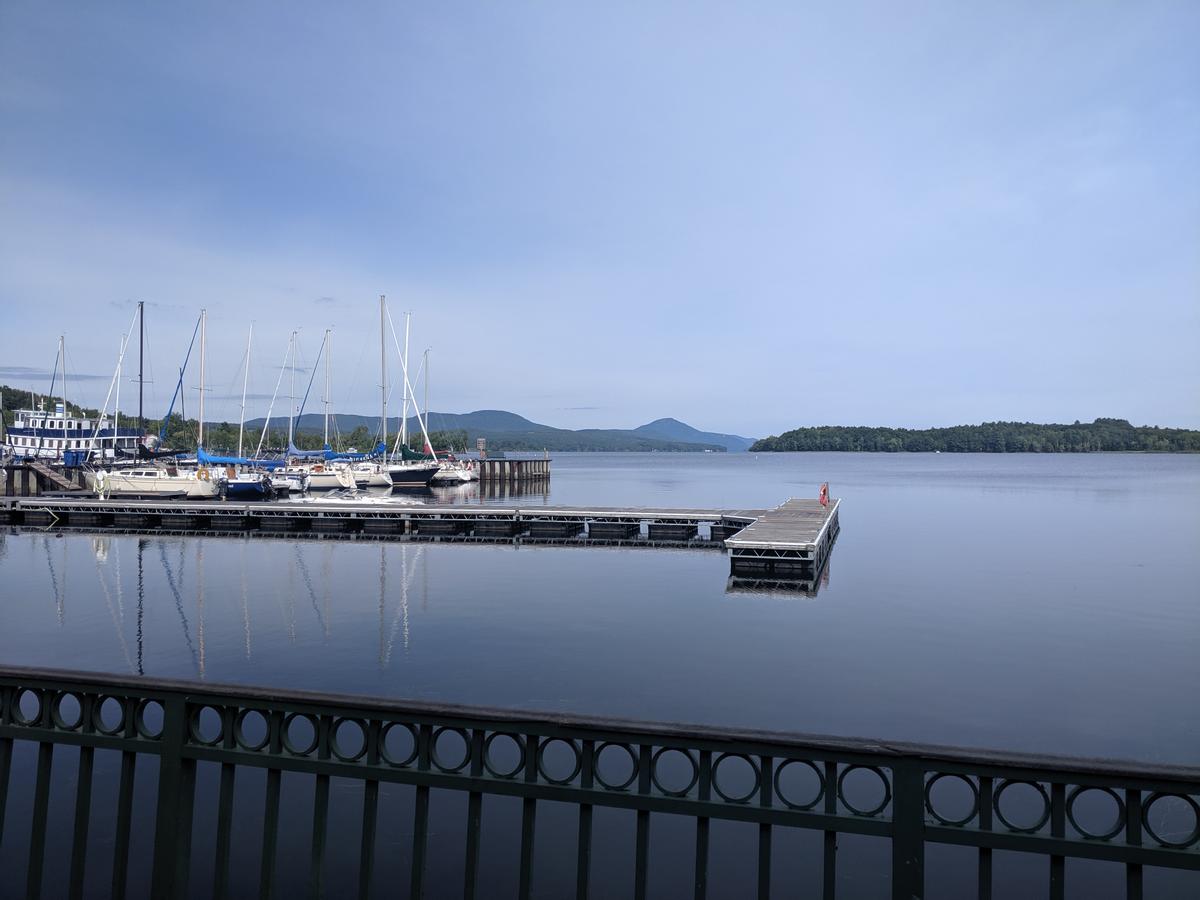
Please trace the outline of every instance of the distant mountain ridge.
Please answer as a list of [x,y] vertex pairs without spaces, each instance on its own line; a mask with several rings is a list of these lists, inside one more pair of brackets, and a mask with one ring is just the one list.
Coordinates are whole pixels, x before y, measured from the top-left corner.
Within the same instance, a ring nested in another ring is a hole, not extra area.
[[754,443],[754,439],[728,434],[701,431],[674,418],[661,418],[632,430],[636,433],[650,437],[690,442],[721,445],[729,452],[744,452]]
[[[471,449],[478,437],[487,439],[489,448],[499,450],[618,451],[744,451],[754,442],[749,438],[701,431],[672,418],[659,419],[634,429],[562,429],[534,422],[512,412],[501,410],[479,410],[463,414],[430,412],[428,418],[429,431],[464,431]],[[344,435],[362,427],[372,436],[378,431],[380,417],[337,413],[331,426]],[[296,430],[307,433],[320,432],[324,424],[322,414],[306,414],[297,419]],[[399,429],[400,417],[388,418],[388,432],[394,435]],[[408,419],[409,433],[418,432],[420,425],[415,416]],[[261,429],[264,420],[260,418],[245,423],[248,429]],[[272,429],[286,425],[286,419],[272,420]]]

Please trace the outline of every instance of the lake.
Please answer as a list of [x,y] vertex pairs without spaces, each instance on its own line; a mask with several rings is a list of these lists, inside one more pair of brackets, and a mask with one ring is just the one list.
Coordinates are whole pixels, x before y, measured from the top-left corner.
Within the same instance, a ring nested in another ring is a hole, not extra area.
[[680,454],[556,454],[549,489],[519,498],[480,499],[477,486],[439,493],[436,502],[763,508],[815,493],[823,480],[841,500],[841,532],[816,595],[742,592],[728,582],[728,558],[720,551],[86,535],[11,531],[0,538],[0,657],[4,662],[441,700],[476,704],[1188,764],[1200,764],[1200,552],[1200,457],[1121,454],[1074,455]]
[[[16,664],[51,665],[68,658],[77,668],[324,689],[608,715],[1187,763],[1200,763],[1200,714],[1182,701],[1200,682],[1200,457],[1147,455],[559,454],[548,491],[492,503],[769,508],[792,496],[813,496],[823,480],[841,500],[842,531],[817,596],[730,592],[727,556],[708,551],[197,538],[8,534],[0,545],[0,658]],[[474,486],[442,493],[438,501],[481,502]],[[144,600],[137,614],[139,555]]]

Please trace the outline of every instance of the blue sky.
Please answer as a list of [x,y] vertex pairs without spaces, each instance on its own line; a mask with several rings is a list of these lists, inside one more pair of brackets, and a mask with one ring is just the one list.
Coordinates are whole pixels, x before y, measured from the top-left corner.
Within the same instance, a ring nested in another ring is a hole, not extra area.
[[[251,393],[269,395],[292,328],[301,329],[302,359],[311,362],[325,327],[335,327],[334,406],[349,413],[377,409],[379,293],[387,293],[394,315],[413,311],[413,349],[432,347],[432,407],[449,411],[503,407],[563,427],[630,426],[667,414],[705,428],[760,436],[803,424],[939,425],[1000,419],[1070,421],[1114,414],[1141,423],[1200,426],[1200,4],[1172,3],[677,4],[673,3],[49,4],[7,1],[0,11],[0,381],[29,386],[53,363],[57,334],[66,332],[71,374],[109,375],[136,299],[146,300],[154,379],[150,409],[161,413],[200,306],[208,308],[212,415],[235,418],[246,329],[256,323]],[[81,379],[79,401],[100,404],[107,380]]]

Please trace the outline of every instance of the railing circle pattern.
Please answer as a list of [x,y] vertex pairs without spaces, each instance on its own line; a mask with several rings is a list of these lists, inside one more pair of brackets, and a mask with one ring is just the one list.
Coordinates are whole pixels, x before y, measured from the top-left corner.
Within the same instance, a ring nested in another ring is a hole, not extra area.
[[[872,817],[877,815],[885,809],[890,801],[892,794],[890,781],[884,774],[881,768],[876,766],[854,764],[845,767],[838,776],[836,789],[838,798],[845,808],[853,815],[859,817]],[[845,792],[845,782],[848,776],[857,771],[868,771],[877,775],[883,787],[882,800],[874,807],[864,809],[856,806],[847,799]]]
[[[727,752],[719,755],[714,761],[712,769],[712,788],[726,802],[736,804],[746,804],[760,790],[762,778],[762,771],[760,766],[751,756],[741,753]],[[720,772],[722,764],[735,759],[740,759],[747,764],[753,773],[753,779],[750,789],[743,793],[727,792],[722,785]]]
[[[596,748],[594,760],[594,779],[606,790],[618,792],[626,791],[636,782],[639,772],[637,755],[630,744],[618,742],[603,742]],[[631,771],[629,777],[623,781],[610,781],[605,778],[602,772],[602,756],[607,748],[617,748],[629,756]]]
[[[252,752],[258,752],[266,748],[270,740],[270,729],[268,720],[261,710],[250,708],[242,708],[235,717],[234,726],[234,739],[239,748]],[[256,716],[262,721],[262,737],[258,740],[252,740],[246,735],[247,726],[251,720],[250,716]]]
[[[679,748],[663,747],[654,752],[651,758],[651,780],[655,787],[666,796],[675,797],[686,797],[699,781],[699,767],[692,754]],[[690,765],[691,775],[685,786],[681,788],[669,788],[665,786],[659,776],[659,763],[665,753],[671,753],[681,755]]]
[[[97,697],[93,706],[93,726],[97,732],[109,736],[118,736],[125,730],[128,712],[126,703],[121,699],[115,696],[102,694]],[[106,719],[106,714],[115,707],[116,712],[115,720]]]
[[[580,748],[575,742],[555,737],[540,743],[537,752],[537,769],[542,778],[551,784],[562,785],[571,784],[582,770],[582,754]],[[557,745],[562,745],[568,748],[572,755],[572,766],[565,776],[552,775],[548,769],[546,758],[547,751],[555,747]]]
[[[430,740],[430,759],[434,766],[443,773],[455,774],[463,771],[470,764],[471,750],[471,743],[469,734],[465,729],[447,726],[435,729]],[[445,735],[456,735],[463,741],[462,758],[455,762],[445,759],[443,755],[447,750],[441,747],[441,738]]]
[[[78,697],[73,692],[56,692],[51,701],[50,710],[53,723],[56,728],[68,731],[78,731],[82,725],[84,718],[83,707]],[[63,710],[64,701],[74,705],[74,713],[69,719]]]
[[[804,760],[788,759],[778,766],[773,777],[773,785],[775,794],[782,803],[789,809],[803,811],[814,809],[824,799],[827,786],[825,776],[814,762]],[[817,791],[815,796],[811,801],[804,803],[797,802],[786,794],[782,785],[782,779],[785,771],[792,766],[802,766],[812,770],[817,779]]]
[[[1200,842],[1200,806],[1189,796],[1183,794],[1170,792],[1153,792],[1145,801],[1142,811],[1142,824],[1147,833],[1161,846],[1174,849],[1186,849]],[[1152,825],[1151,813],[1154,806],[1158,803],[1169,798],[1173,798],[1180,801],[1190,808],[1194,819],[1193,827],[1190,833],[1181,840],[1172,840],[1160,834]]]
[[[524,768],[526,764],[526,744],[524,738],[517,734],[497,731],[490,734],[484,741],[483,754],[483,767],[491,776],[505,780],[514,779]],[[499,768],[495,763],[492,756],[493,742],[499,739],[508,739],[512,741],[518,750],[518,759],[515,765],[510,769]]]
[[[1105,841],[1112,839],[1125,827],[1127,819],[1125,804],[1119,795],[1110,788],[1090,786],[1077,786],[1068,793],[1066,800],[1066,816],[1072,827],[1085,839]],[[1076,803],[1080,797],[1089,792],[1097,792],[1107,795],[1115,802],[1116,812],[1113,823],[1110,828],[1102,832],[1093,832],[1081,825],[1077,819],[1075,809]]]
[[[334,757],[344,762],[356,762],[366,755],[368,747],[368,727],[366,721],[358,718],[341,717],[334,719],[329,736],[330,751]],[[347,738],[343,732],[352,732],[357,728],[356,747],[352,753],[344,743]]]
[[[312,715],[305,713],[294,712],[286,715],[283,719],[281,731],[281,742],[285,750],[293,756],[306,757],[311,755],[318,747],[320,734],[317,723]],[[306,727],[311,731],[311,737],[307,744],[296,742],[297,735],[292,732],[295,725],[299,725],[301,730]]]
[[[403,722],[387,722],[381,729],[379,737],[379,754],[384,763],[395,768],[408,768],[417,760],[419,753],[419,744],[417,732],[413,726]],[[392,731],[398,728],[407,732],[411,741],[411,750],[405,758],[399,759],[393,757],[388,747],[388,739]]]
[[[137,702],[134,712],[134,723],[137,733],[142,737],[149,740],[160,740],[162,735],[163,710],[161,702],[151,698],[146,698]],[[151,725],[147,720],[147,713],[153,719],[157,719],[157,726]]]
[[[1007,828],[1011,831],[1023,834],[1033,834],[1042,829],[1049,820],[1051,812],[1050,798],[1042,784],[1036,782],[1020,779],[1005,779],[1000,784],[993,795],[993,808],[996,818]],[[1004,815],[1001,803],[1004,793],[1015,786],[1026,786],[1035,790],[1042,800],[1042,810],[1034,824],[1025,826],[1017,825]]]
[[[945,825],[958,827],[966,825],[974,819],[979,813],[980,796],[978,788],[972,780],[963,775],[956,773],[938,773],[927,781],[924,792],[925,806],[928,813],[939,822]],[[933,800],[932,793],[935,785],[945,779],[954,779],[966,784],[972,794],[972,806],[965,816],[957,818],[943,816],[936,808]]]

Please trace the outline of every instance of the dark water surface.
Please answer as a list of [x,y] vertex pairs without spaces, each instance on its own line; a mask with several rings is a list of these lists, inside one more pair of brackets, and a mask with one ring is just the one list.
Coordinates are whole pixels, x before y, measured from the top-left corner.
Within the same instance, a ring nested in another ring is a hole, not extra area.
[[[841,501],[842,531],[818,594],[741,592],[728,583],[728,557],[717,551],[121,536],[0,531],[0,661],[576,712],[1180,763],[1200,764],[1200,457],[1135,455],[559,454],[549,490],[517,498],[480,499],[477,487],[441,491],[427,502],[755,508],[813,495],[825,479]],[[537,895],[551,897],[570,888],[574,869],[572,816],[550,803],[539,817]],[[448,796],[434,806],[430,850],[437,897],[460,894],[464,798]],[[633,818],[597,811],[596,896],[627,896]],[[839,897],[887,897],[887,842],[843,837]],[[654,896],[688,896],[693,832],[665,817],[655,828]],[[712,896],[743,896],[753,888],[754,828],[720,823],[713,838],[736,862],[714,862]],[[488,799],[489,822],[510,823],[484,845],[483,872],[499,896],[512,895],[520,802]],[[257,772],[240,781],[235,866],[255,886],[263,785]],[[928,851],[929,896],[957,897],[975,878],[971,851],[935,846]],[[380,889],[406,884],[411,813],[381,822]],[[1046,861],[997,854],[997,895],[1044,896]],[[819,886],[820,836],[801,833],[776,856],[798,884]],[[307,825],[281,835],[281,860],[293,853],[304,865],[282,866],[283,896],[305,891]],[[1090,865],[1070,877],[1091,896],[1124,896],[1120,867]],[[28,818],[34,747],[16,756],[8,822]],[[362,787],[334,784],[331,827],[356,835]],[[330,884],[352,885],[358,844],[330,842]],[[311,820],[311,787],[290,792],[284,784],[284,822]],[[0,853],[4,871],[22,872],[24,842],[8,828]],[[207,896],[211,846],[196,846],[193,896]],[[200,769],[196,816],[212,815],[215,774]],[[63,788],[51,819],[69,836],[69,788]],[[1176,896],[1190,881],[1148,881],[1148,896]],[[147,859],[149,835],[135,830],[135,859]],[[48,886],[65,885],[63,868],[48,867]],[[131,874],[134,895],[146,894],[144,871]],[[17,876],[0,893],[23,891]]]

